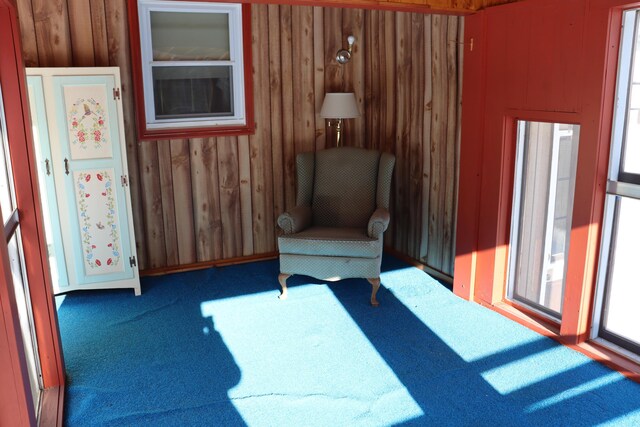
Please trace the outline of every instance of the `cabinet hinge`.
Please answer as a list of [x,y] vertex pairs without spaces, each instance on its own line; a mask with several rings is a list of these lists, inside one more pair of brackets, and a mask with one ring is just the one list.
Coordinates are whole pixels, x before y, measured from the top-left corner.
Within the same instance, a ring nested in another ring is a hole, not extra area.
[[135,267],[137,265],[135,256],[131,256],[129,259],[130,265],[131,267]]
[[127,175],[122,175],[121,178],[121,182],[123,187],[129,186],[128,185],[128,179]]
[[119,100],[120,98],[120,88],[114,88],[113,91],[113,96],[114,100]]

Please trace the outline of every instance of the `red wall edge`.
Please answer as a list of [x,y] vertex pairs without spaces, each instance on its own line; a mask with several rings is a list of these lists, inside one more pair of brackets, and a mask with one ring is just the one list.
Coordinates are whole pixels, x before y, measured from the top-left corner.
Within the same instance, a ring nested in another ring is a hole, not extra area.
[[526,0],[488,9],[466,19],[467,31],[465,42],[472,36],[480,46],[475,54],[465,47],[464,87],[459,201],[454,292],[461,297],[493,305],[504,300],[509,249],[511,204],[512,200],[516,120],[521,119],[576,123],[581,125],[575,198],[560,336],[568,343],[580,343],[588,339],[593,303],[607,174],[622,9],[640,7],[640,3],[621,0]]
[[[0,52],[0,80],[2,85],[10,155],[13,172],[17,204],[20,216],[20,227],[26,267],[26,277],[29,284],[33,314],[43,378],[44,388],[64,386],[64,369],[46,249],[43,223],[36,176],[35,153],[31,133],[25,75],[15,1],[0,0],[0,37],[5,46]],[[28,377],[25,372],[19,377],[17,367],[24,359],[24,349],[19,345],[11,355],[16,381],[12,397],[10,385],[4,383],[0,389],[0,425],[4,425],[6,420],[14,420],[6,425],[35,425],[30,392],[23,398],[21,389],[29,390]],[[21,342],[19,326],[6,321],[16,315],[11,305],[12,292],[2,292],[2,315],[5,321],[8,342]],[[2,275],[10,268],[3,256],[2,262]],[[10,287],[9,280],[3,280],[1,287]],[[0,352],[4,353],[7,349],[0,344]],[[10,404],[14,398],[18,398],[18,404]]]

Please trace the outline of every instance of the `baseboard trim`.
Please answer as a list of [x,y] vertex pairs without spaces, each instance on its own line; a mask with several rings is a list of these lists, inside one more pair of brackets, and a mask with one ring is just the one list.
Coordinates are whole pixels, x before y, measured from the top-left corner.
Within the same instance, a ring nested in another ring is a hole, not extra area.
[[269,252],[271,253],[260,254],[248,256],[223,259],[187,264],[150,269],[140,270],[140,277],[149,276],[157,276],[174,273],[192,271],[210,268],[213,267],[219,267],[242,264],[246,263],[276,259],[278,256],[278,252]]
[[[220,267],[261,261],[272,260],[278,258],[279,252],[269,252],[269,253],[240,257],[229,258],[225,259],[165,267],[141,270],[140,277],[151,276],[157,276],[181,272],[193,271],[215,267]],[[397,258],[419,269],[437,279],[451,285],[453,284],[453,277],[445,273],[424,264],[402,253],[391,247],[384,247],[384,252]]]
[[385,246],[384,252],[397,258],[419,269],[440,281],[444,282],[450,285],[453,285],[453,277],[443,272],[428,266],[413,258],[405,254],[404,254],[389,246]]

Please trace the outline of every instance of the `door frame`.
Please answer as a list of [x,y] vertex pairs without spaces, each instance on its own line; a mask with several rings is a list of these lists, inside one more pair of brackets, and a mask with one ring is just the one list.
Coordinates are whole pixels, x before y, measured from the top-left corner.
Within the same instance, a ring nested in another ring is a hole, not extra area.
[[[12,166],[26,268],[25,274],[29,284],[40,360],[42,368],[44,391],[39,421],[41,425],[61,425],[64,391],[64,365],[46,248],[35,161],[35,152],[31,133],[25,71],[22,53],[15,0],[0,0],[0,39],[4,41],[7,48],[0,50],[0,78],[3,88],[4,97],[13,101],[5,104],[6,129],[10,150],[10,159]],[[0,382],[0,424],[20,426],[35,425],[32,396],[29,392],[29,381],[15,303],[12,299],[11,275],[5,239],[0,239],[0,277],[4,279],[0,285],[1,332],[0,337],[0,362],[7,361],[3,366],[9,367],[7,375],[14,381]]]

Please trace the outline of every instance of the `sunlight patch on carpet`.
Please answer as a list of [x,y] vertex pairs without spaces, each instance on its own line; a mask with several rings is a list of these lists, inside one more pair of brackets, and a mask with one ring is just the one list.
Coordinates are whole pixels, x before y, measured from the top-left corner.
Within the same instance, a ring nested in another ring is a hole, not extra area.
[[[314,425],[314,419],[326,423],[328,414],[334,414],[343,422],[348,419],[355,425],[389,425],[411,420],[423,415],[423,411],[328,287],[323,285],[302,285],[291,289],[289,299],[279,302],[274,292],[203,302],[200,307],[203,317],[212,319],[215,330],[219,333],[241,372],[240,382],[228,392],[230,400],[248,425],[263,425],[265,418],[273,425],[285,425],[289,419],[308,420],[308,425]],[[268,325],[269,334],[265,334],[264,328],[251,328],[253,324]]]
[[623,380],[618,373],[614,372],[609,373],[609,374],[591,381],[583,383],[575,387],[564,390],[560,393],[554,394],[524,409],[530,413],[543,410],[553,405],[557,405],[568,399],[578,397],[582,395],[599,389],[612,383]]
[[578,367],[583,366],[591,362],[590,360],[580,357],[568,358],[565,356],[566,350],[564,347],[557,346],[525,357],[518,358],[518,359],[489,370],[482,373],[482,376],[495,390],[504,395],[512,393],[518,390],[549,379],[554,376],[558,376],[565,372]]

